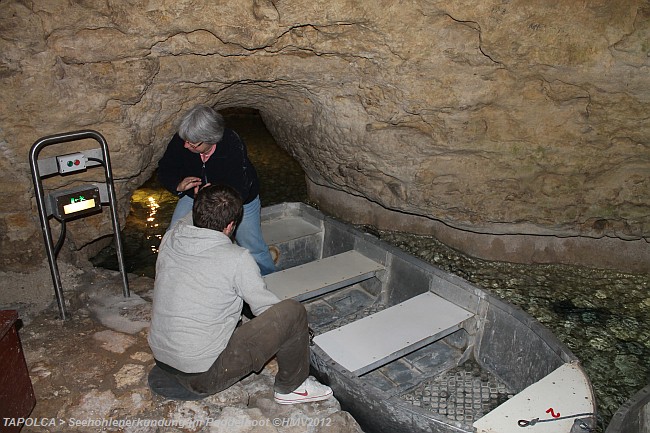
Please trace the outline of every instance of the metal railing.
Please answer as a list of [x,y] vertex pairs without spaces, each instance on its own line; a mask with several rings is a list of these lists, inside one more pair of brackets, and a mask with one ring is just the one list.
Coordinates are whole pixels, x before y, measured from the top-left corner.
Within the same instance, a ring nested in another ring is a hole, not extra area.
[[[82,130],[43,137],[33,144],[30,151],[30,163],[41,227],[42,228],[47,256],[49,262],[60,318],[66,320],[66,311],[62,285],[57,262],[58,251],[65,237],[65,218],[79,218],[87,216],[87,212],[79,212],[77,207],[69,209],[64,205],[62,210],[57,209],[57,201],[61,195],[65,196],[66,191],[62,194],[49,193],[46,200],[42,179],[55,175],[69,175],[97,166],[104,166],[106,184],[97,183],[90,185],[88,189],[98,190],[101,203],[82,203],[82,208],[87,211],[93,207],[98,207],[101,213],[101,205],[107,204],[110,208],[116,252],[123,283],[123,294],[125,298],[130,296],[127,276],[124,263],[123,252],[117,208],[117,204],[108,147],[105,138],[98,132],[91,130]],[[71,154],[40,159],[37,159],[42,149],[51,145],[76,141],[85,139],[94,139],[100,144],[101,148],[82,151]],[[53,245],[52,231],[50,225],[50,217],[55,217],[62,225],[61,235],[57,247]],[[84,196],[78,200],[87,200]],[[69,167],[64,166],[62,162],[66,163]],[[78,192],[79,188],[70,193]]]

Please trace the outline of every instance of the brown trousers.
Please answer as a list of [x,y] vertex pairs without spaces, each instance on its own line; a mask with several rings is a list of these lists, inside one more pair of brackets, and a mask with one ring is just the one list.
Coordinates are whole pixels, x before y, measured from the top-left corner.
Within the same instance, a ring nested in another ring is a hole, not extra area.
[[185,387],[197,393],[209,395],[225,390],[252,372],[259,372],[272,357],[276,356],[279,370],[275,378],[274,390],[284,394],[289,393],[297,388],[309,376],[309,338],[307,316],[304,306],[295,300],[284,300],[267,309],[264,313],[237,327],[231,337],[226,347],[207,372],[190,374],[179,371],[158,361],[158,365],[166,371],[176,376]]

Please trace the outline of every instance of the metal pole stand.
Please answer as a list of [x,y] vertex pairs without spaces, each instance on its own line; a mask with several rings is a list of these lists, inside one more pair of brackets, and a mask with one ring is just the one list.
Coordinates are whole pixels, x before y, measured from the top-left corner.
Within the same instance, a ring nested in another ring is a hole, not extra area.
[[[66,312],[61,280],[56,260],[58,251],[65,237],[65,221],[82,217],[101,212],[102,206],[107,204],[110,208],[116,250],[120,271],[122,275],[124,297],[130,297],[127,275],[125,270],[116,199],[108,148],[106,141],[100,133],[92,130],[78,131],[48,136],[40,139],[33,144],[30,151],[30,163],[36,198],[45,245],[52,276],[61,321],[66,319]],[[106,182],[82,185],[68,190],[54,190],[45,197],[41,179],[55,175],[66,176],[85,171],[91,167],[104,166]],[[94,139],[102,146],[99,148],[46,158],[39,160],[38,155],[44,147],[56,144],[75,141],[83,139]],[[61,235],[56,247],[53,245],[50,222],[52,216],[62,224]]]

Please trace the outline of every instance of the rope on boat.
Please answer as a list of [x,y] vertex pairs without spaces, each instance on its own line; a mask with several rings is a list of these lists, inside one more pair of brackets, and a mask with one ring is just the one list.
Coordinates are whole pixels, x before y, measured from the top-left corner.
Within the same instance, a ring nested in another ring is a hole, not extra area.
[[309,340],[309,344],[310,346],[314,346],[314,344],[315,344],[313,340],[315,336],[315,332],[310,328],[312,327],[308,327]]
[[[535,418],[530,420],[523,419],[518,421],[518,425],[521,427],[533,426],[538,423],[556,421],[567,419],[583,417],[591,416],[595,416],[595,413],[583,413],[579,414],[576,414],[554,418],[544,419]],[[575,420],[580,422],[579,425],[580,428],[586,431],[591,431],[593,430],[586,422],[579,420]]]

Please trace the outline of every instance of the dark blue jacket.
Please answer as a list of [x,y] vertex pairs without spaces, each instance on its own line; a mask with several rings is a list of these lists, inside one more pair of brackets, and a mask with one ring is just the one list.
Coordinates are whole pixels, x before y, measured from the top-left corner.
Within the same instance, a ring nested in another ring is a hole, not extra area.
[[184,142],[177,133],[173,136],[158,166],[158,179],[163,186],[174,194],[187,195],[194,198],[193,188],[180,194],[175,190],[182,179],[188,176],[195,176],[203,179],[203,183],[220,184],[226,184],[236,189],[242,197],[244,203],[248,203],[256,198],[259,194],[259,182],[257,172],[248,158],[245,144],[234,131],[225,128],[223,137],[216,147],[215,151],[204,165],[199,154],[191,152],[184,148]]

